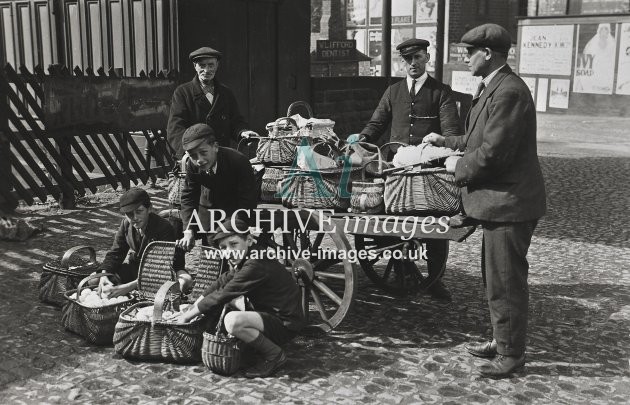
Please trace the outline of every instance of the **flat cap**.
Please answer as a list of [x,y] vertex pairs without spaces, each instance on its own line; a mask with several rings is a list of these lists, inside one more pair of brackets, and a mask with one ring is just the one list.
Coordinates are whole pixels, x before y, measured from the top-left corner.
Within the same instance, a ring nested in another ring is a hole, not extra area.
[[426,50],[430,45],[429,41],[422,39],[413,38],[400,43],[396,48],[403,56],[412,54],[420,50]]
[[148,193],[144,190],[140,188],[134,187],[125,192],[120,198],[119,204],[120,206],[120,211],[123,213],[128,213],[133,211],[141,205],[148,206],[150,203],[150,198]]
[[209,125],[201,123],[199,123],[191,126],[184,131],[182,138],[182,147],[185,151],[189,151],[197,147],[207,140],[210,143],[215,142],[216,140],[215,134],[213,129]]
[[193,62],[197,59],[214,57],[220,60],[222,56],[221,52],[209,47],[202,47],[190,53],[189,58]]
[[220,227],[218,232],[213,236],[212,241],[215,246],[217,246],[221,240],[227,237],[238,234],[246,237],[249,233],[249,226],[242,220],[237,218],[233,222],[230,218],[221,224],[225,228],[224,232]]
[[475,27],[464,34],[461,39],[461,43],[456,45],[467,47],[486,47],[498,52],[507,53],[511,47],[511,37],[507,30],[499,25],[490,23]]

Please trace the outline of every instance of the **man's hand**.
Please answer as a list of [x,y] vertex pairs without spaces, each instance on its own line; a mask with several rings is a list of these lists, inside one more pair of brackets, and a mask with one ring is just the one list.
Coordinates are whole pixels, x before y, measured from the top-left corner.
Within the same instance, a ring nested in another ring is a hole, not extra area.
[[461,156],[449,156],[445,161],[445,167],[447,172],[450,173],[455,173],[456,167],[456,165]]
[[201,313],[198,308],[196,303],[192,306],[186,311],[182,313],[176,318],[175,322],[178,323],[189,323],[192,319],[201,314]]
[[254,131],[250,130],[245,130],[241,132],[241,137],[248,139],[251,137],[256,137],[260,135]]
[[432,132],[424,137],[422,141],[424,143],[428,143],[432,144],[436,146],[444,146],[445,144],[445,137],[442,136],[436,133]]
[[183,232],[185,233],[183,238],[176,241],[176,247],[183,249],[186,251],[190,251],[195,245],[195,239],[194,234],[191,230],[187,230]]
[[97,290],[98,295],[100,296],[105,295],[105,296],[109,296],[111,288],[115,287],[114,286],[114,285],[109,278],[104,276],[99,279],[99,284]]
[[366,137],[364,135],[360,134],[351,134],[353,135],[349,135],[346,140],[346,143],[351,144],[360,142],[364,142],[366,139]]

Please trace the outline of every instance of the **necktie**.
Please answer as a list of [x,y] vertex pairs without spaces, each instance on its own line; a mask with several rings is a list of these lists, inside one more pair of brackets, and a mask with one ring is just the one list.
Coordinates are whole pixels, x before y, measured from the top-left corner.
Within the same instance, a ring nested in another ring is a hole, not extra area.
[[475,95],[474,94],[473,100],[476,99],[478,99],[481,95],[481,94],[485,88],[485,85],[483,81],[479,83],[479,85]]
[[415,96],[416,91],[415,90],[416,79],[413,79],[410,91],[410,97],[412,100]]

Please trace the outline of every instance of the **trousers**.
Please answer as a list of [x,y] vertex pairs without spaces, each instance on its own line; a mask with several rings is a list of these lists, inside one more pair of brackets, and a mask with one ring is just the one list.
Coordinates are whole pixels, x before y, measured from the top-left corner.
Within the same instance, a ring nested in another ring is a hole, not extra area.
[[529,300],[528,277],[529,264],[526,257],[534,230],[537,224],[537,220],[512,223],[500,223],[483,221],[481,225],[483,230],[481,269],[486,291],[494,338],[498,342],[497,350],[500,355],[519,356],[525,351],[528,317],[528,306]]

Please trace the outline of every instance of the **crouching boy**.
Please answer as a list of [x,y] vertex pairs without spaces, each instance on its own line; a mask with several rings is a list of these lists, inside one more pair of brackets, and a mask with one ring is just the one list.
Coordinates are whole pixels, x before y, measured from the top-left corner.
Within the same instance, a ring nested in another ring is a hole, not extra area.
[[233,223],[229,220],[223,223],[225,233],[220,229],[213,239],[213,243],[225,251],[230,263],[230,271],[222,275],[205,291],[190,310],[181,315],[179,322],[188,322],[200,313],[207,313],[228,303],[239,296],[245,296],[253,306],[254,311],[232,311],[226,315],[224,321],[227,332],[237,337],[262,355],[262,360],[244,373],[247,378],[266,377],[273,373],[286,362],[286,356],[281,346],[291,340],[303,326],[305,322],[300,303],[300,291],[290,272],[277,261],[263,257],[249,232],[246,223],[237,219]]

